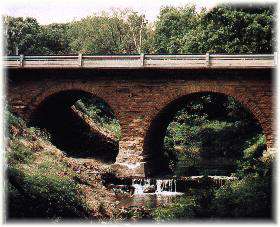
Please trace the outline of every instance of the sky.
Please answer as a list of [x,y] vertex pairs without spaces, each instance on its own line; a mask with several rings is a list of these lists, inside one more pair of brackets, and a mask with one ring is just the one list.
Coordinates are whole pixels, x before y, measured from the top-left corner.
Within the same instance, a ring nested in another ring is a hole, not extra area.
[[126,8],[130,8],[142,14],[145,14],[147,19],[151,22],[154,21],[159,14],[160,8],[163,6],[183,6],[187,4],[192,4],[196,5],[196,9],[199,10],[203,7],[210,9],[219,4],[224,2],[239,3],[257,3],[272,2],[268,0],[1,0],[0,4],[2,15],[8,15],[17,17],[20,16],[25,17],[27,16],[36,18],[41,24],[59,23],[72,21],[81,19],[94,13],[99,13],[102,11],[109,11],[115,8],[125,9]]
[[48,24],[56,22],[58,23],[63,22],[67,22],[79,19],[95,13],[99,13],[103,10],[109,11],[114,8],[130,8],[145,14],[147,19],[151,22],[154,21],[159,13],[160,7],[168,5],[177,6],[182,6],[188,4],[195,4],[198,11],[203,7],[205,7],[209,9],[213,7],[217,4],[218,0],[201,1],[189,0],[38,0],[2,0],[2,14],[13,16],[21,16],[25,17],[28,16],[36,18],[41,24]]

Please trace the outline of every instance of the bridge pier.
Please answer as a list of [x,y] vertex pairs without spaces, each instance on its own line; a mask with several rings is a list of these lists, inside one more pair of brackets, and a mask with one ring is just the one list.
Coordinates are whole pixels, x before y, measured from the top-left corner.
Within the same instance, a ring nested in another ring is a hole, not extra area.
[[125,118],[125,122],[120,121],[122,130],[122,137],[119,143],[119,153],[116,160],[114,167],[116,167],[117,173],[121,176],[134,176],[145,177],[145,165],[144,148],[143,150],[144,144],[144,140],[145,128],[146,122],[141,113],[133,114],[128,112],[124,112]]

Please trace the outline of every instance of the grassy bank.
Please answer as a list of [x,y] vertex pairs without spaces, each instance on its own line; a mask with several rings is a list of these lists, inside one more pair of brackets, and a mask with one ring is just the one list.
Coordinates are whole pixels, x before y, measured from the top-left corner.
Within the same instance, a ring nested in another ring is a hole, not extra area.
[[17,218],[41,218],[56,219],[79,218],[94,220],[99,220],[110,219],[114,217],[114,207],[116,202],[113,194],[102,185],[102,175],[110,173],[110,167],[95,160],[79,161],[68,157],[50,143],[48,134],[37,129],[33,128],[28,128],[23,120],[6,111],[7,127],[7,142],[6,146],[7,164],[6,174],[7,178],[7,199],[8,221]]

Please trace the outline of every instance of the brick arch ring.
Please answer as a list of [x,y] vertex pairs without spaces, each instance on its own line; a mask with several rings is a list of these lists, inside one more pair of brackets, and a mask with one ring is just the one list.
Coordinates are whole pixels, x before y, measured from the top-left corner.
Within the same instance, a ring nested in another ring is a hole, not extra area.
[[[105,102],[112,110],[115,116],[119,121],[120,117],[120,114],[113,102],[114,101],[110,100],[109,96],[106,96],[102,90],[102,89],[97,88],[92,86],[90,87],[82,83],[76,83],[66,82],[68,83],[58,84],[53,86],[47,87],[29,103],[28,108],[29,106],[28,113],[28,117],[29,119],[36,110],[40,104],[44,102],[47,98],[64,91],[79,91],[91,94],[95,97],[99,98]],[[119,122],[122,128],[122,126],[120,120]]]
[[153,112],[149,117],[148,123],[147,125],[148,127],[146,131],[147,133],[144,140],[146,140],[148,136],[148,132],[152,126],[153,122],[157,119],[162,110],[170,105],[175,101],[183,97],[196,93],[203,93],[205,92],[223,94],[231,97],[242,104],[246,108],[248,109],[253,116],[260,124],[262,128],[265,135],[266,139],[267,146],[271,146],[268,140],[270,137],[271,130],[270,126],[266,124],[266,117],[256,104],[252,101],[253,99],[250,94],[245,91],[237,91],[235,87],[219,86],[207,86],[200,85],[196,86],[188,87],[187,89],[179,90],[171,94],[165,99],[161,102],[157,102]]

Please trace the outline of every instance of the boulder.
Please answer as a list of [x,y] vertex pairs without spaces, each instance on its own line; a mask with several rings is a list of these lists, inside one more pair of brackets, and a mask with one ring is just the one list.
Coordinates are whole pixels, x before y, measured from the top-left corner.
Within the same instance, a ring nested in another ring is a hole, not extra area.
[[149,185],[151,186],[147,186],[143,191],[145,193],[153,193],[157,190],[156,189],[155,185]]

